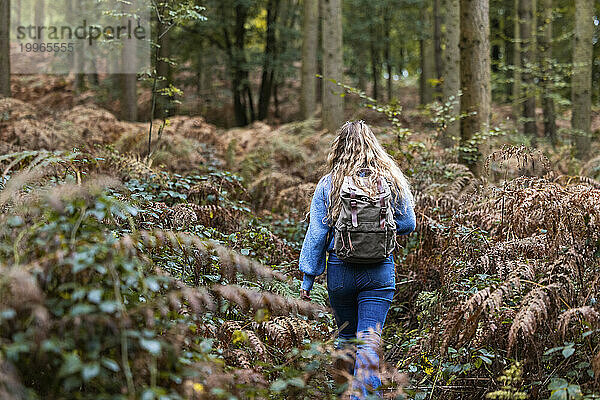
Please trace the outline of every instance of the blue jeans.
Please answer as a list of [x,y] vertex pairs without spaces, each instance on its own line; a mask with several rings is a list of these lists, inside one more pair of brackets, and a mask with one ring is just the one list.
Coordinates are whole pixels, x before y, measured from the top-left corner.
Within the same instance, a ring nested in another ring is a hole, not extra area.
[[[352,264],[344,262],[331,251],[327,261],[327,285],[330,302],[339,329],[341,327],[339,335],[338,348],[343,348],[351,341],[358,341],[356,357],[353,373],[355,378],[353,388],[361,393],[361,398],[365,398],[368,394],[370,389],[379,395],[375,390],[382,384],[379,375],[379,350],[381,338],[381,333],[395,290],[395,269],[392,255],[380,263],[372,264]],[[358,399],[354,395],[351,399]]]

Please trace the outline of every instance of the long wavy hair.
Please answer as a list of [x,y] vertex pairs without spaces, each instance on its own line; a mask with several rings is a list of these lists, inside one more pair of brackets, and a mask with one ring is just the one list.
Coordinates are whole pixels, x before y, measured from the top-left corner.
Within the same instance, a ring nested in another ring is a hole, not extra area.
[[406,178],[394,160],[383,148],[368,125],[363,120],[354,122],[347,121],[339,130],[331,146],[327,161],[331,177],[331,188],[329,196],[329,205],[327,215],[327,221],[329,225],[333,225],[339,216],[341,209],[341,202],[340,193],[343,181],[345,176],[358,177],[364,169],[371,173],[367,175],[367,179],[354,180],[356,185],[374,196],[377,192],[377,177],[385,178],[390,183],[394,199],[397,205],[401,201],[405,206],[415,203]]

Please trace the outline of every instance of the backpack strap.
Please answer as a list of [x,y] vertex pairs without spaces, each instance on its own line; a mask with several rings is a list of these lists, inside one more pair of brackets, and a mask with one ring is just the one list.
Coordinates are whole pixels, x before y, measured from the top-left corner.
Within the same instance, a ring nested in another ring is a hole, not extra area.
[[380,228],[383,229],[385,228],[385,224],[387,211],[387,207],[385,203],[385,194],[383,190],[383,186],[380,177],[378,177],[377,182],[377,186],[379,195],[380,207]]
[[354,187],[350,187],[350,194],[351,200],[350,199],[351,212],[352,227],[356,227],[358,226],[357,213],[358,212],[357,207],[356,195]]

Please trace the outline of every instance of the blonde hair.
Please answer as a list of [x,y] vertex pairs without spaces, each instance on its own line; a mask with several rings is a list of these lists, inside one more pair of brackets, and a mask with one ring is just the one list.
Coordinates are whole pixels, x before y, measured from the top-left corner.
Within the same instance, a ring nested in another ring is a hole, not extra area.
[[[376,193],[376,184],[378,176],[384,178],[390,183],[396,205],[402,200],[405,207],[414,202],[410,188],[406,178],[394,160],[383,148],[368,125],[363,120],[354,122],[348,121],[339,129],[338,133],[331,146],[327,161],[331,177],[331,189],[329,195],[329,203],[327,217],[329,225],[333,225],[338,218],[341,208],[340,190],[345,176],[358,177],[361,171],[367,169],[371,171],[366,184],[362,189],[372,194]],[[362,186],[361,180],[354,180],[357,185]]]

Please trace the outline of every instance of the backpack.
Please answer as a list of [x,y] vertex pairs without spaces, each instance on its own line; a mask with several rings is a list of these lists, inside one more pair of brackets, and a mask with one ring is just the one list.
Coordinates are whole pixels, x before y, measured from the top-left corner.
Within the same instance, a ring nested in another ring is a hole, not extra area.
[[357,177],[345,176],[340,192],[341,200],[341,207],[340,214],[335,224],[334,250],[338,258],[345,261],[355,263],[374,263],[381,262],[391,254],[394,249],[396,241],[396,225],[394,217],[394,210],[391,204],[392,194],[390,186],[383,177],[377,177],[377,197],[373,198],[356,184],[355,180],[368,179],[364,177]]

